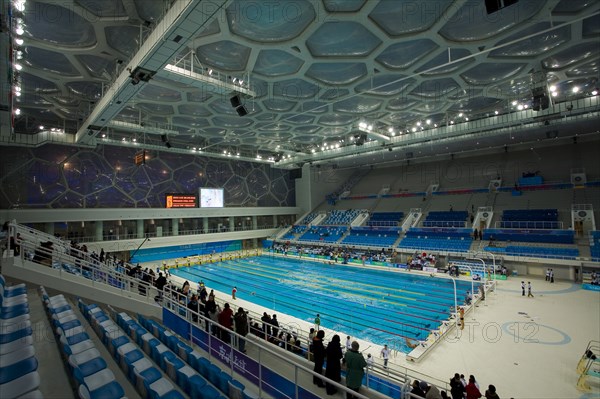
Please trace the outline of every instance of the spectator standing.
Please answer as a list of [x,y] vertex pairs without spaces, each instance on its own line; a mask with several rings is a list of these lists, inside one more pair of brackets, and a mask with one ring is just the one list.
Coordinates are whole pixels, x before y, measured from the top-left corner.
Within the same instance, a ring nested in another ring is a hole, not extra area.
[[244,337],[248,334],[248,320],[247,315],[243,308],[239,307],[234,317],[235,327],[235,332],[241,336],[238,339],[238,350],[243,353],[246,353],[245,346],[245,341]]
[[278,336],[279,329],[279,325],[276,314],[273,314],[271,318],[272,331],[272,335],[275,337]]
[[310,328],[309,334],[308,337],[308,360],[312,361],[313,359],[313,354],[312,356],[313,350],[313,341],[316,335],[315,329],[314,328]]
[[[364,368],[368,366],[368,364],[365,360],[362,354],[358,352],[359,348],[358,342],[355,341],[351,342],[350,349],[347,350],[344,357],[344,361],[346,365],[346,386],[356,392],[359,392],[364,375]],[[354,399],[354,395],[348,392],[345,399]]]
[[494,385],[489,385],[489,386],[485,393],[485,398],[488,399],[500,399],[497,393],[496,394],[496,389]]
[[[322,330],[319,330],[313,340],[313,356],[315,365],[313,371],[320,375],[322,374],[323,370],[323,366],[325,359],[325,348],[323,344],[323,339],[326,333]],[[323,381],[317,376],[313,376],[313,383],[320,387],[324,387]]]
[[419,385],[420,389],[425,393],[424,397],[427,399],[442,399],[441,393],[437,387],[433,385],[428,385],[426,381],[421,381]]
[[315,328],[318,332],[320,329],[321,322],[320,315],[320,314],[317,314],[315,320],[314,319]]
[[477,384],[474,376],[470,375],[468,384],[467,385],[465,389],[466,395],[466,399],[478,399],[482,397],[481,393]]
[[235,300],[236,300],[237,287],[235,285],[232,290],[232,299]]
[[192,311],[191,317],[193,322],[197,322],[198,318],[197,314],[199,310],[199,305],[198,300],[196,295],[192,295],[192,296],[188,304],[187,303],[187,308]]
[[455,373],[454,377],[450,379],[450,391],[452,398],[453,399],[462,399],[464,398],[465,388],[462,382],[458,373]]
[[414,380],[411,386],[412,388],[410,393],[419,397],[420,397],[424,398],[426,394],[425,393],[420,387],[420,383],[418,380]]
[[163,276],[162,272],[159,272],[159,275],[155,282],[155,285],[158,291],[158,296],[154,298],[156,299],[154,300],[159,300],[162,298],[164,286],[168,283],[165,276]]
[[525,282],[523,281],[521,282],[522,296],[525,296]]
[[352,342],[351,341],[350,336],[347,336],[345,347],[346,351],[347,351],[351,349]]
[[[341,345],[341,341],[339,335],[334,335],[328,345],[326,351],[327,366],[325,376],[334,381],[339,383],[341,380],[341,361],[343,357]],[[328,395],[333,395],[337,393],[337,388],[330,383],[326,382],[326,391]]]
[[271,319],[269,315],[265,312],[264,312],[262,317],[261,318],[264,336],[267,341],[271,338]]
[[218,318],[218,323],[222,326],[221,331],[221,339],[226,343],[230,343],[230,335],[228,331],[233,329],[233,312],[230,307],[231,306],[227,303],[224,304],[224,309],[219,313]]

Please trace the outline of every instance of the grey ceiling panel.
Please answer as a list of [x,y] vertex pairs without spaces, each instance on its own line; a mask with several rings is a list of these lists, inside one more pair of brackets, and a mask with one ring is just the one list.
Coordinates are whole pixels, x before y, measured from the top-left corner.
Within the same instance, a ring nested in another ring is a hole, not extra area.
[[[172,1],[162,0],[75,0],[62,3],[51,0],[28,0],[25,14],[16,23],[23,25],[23,46],[15,42],[15,78],[20,90],[15,90],[15,105],[21,108],[21,116],[15,119],[15,131],[27,139],[39,133],[39,125],[75,130],[78,143],[92,146],[102,141],[96,135],[91,139],[80,120],[109,135],[113,145],[130,145],[133,138],[143,137],[164,153],[211,145],[202,153],[221,158],[224,150],[235,146],[251,160],[262,154],[263,163],[283,150],[301,153],[273,166],[293,167],[302,161],[328,160],[354,148],[341,148],[333,155],[319,149],[326,139],[347,147],[363,121],[375,127],[369,138],[402,147],[403,140],[446,140],[447,131],[430,127],[464,114],[460,128],[468,127],[466,112],[475,125],[484,125],[491,112],[498,111],[513,118],[522,118],[517,105],[531,105],[533,85],[557,88],[551,107],[543,115],[577,100],[596,101],[592,94],[600,79],[600,2],[587,0],[522,0],[488,16],[484,1],[423,0],[304,0],[283,2],[235,0]],[[183,78],[161,69],[168,63],[195,73]],[[151,128],[167,131],[172,149],[166,149],[156,133],[148,134]],[[116,127],[105,128],[113,120],[140,125],[140,129]],[[401,140],[384,140],[390,126],[403,135]],[[145,69],[147,82],[135,80],[140,65]],[[237,95],[243,108],[235,109],[230,102]],[[214,86],[206,83],[208,78],[221,82]]]

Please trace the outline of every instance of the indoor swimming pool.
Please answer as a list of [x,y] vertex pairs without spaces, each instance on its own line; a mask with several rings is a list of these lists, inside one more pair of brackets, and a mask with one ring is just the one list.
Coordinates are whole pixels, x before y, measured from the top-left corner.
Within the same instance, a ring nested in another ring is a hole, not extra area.
[[[395,269],[368,268],[268,256],[256,256],[170,270],[172,274],[195,283],[202,280],[208,288],[227,293],[236,285],[238,297],[269,309],[274,313],[283,313],[312,323],[317,313],[321,315],[321,327],[336,331],[379,345],[387,344],[390,348],[405,352],[409,351],[408,343],[424,340],[447,319],[454,305],[454,285],[451,279],[401,272]],[[471,282],[456,280],[458,305],[463,304],[466,292],[471,290]]]

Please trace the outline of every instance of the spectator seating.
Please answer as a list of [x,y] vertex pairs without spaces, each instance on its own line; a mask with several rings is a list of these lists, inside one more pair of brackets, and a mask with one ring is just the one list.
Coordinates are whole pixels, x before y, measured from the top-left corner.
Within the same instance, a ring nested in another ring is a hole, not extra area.
[[360,214],[361,210],[355,209],[351,209],[349,210],[331,210],[328,215],[324,220],[324,221],[319,224],[323,225],[348,225]]
[[502,214],[502,219],[500,223],[500,228],[516,228],[539,229],[559,229],[561,224],[558,220],[558,209],[521,209],[519,210],[504,210]]
[[50,298],[44,288],[40,286],[40,293],[46,306],[47,313],[51,323],[56,328],[57,340],[61,348],[61,352],[79,393],[79,397],[83,399],[118,398],[124,397],[124,391],[122,387],[117,381],[112,371],[107,368],[107,364],[84,329],[80,320],[65,297],[61,294]]
[[[143,398],[162,399],[183,399],[184,397],[150,360],[146,354],[142,352],[136,342],[129,339],[127,335],[101,308],[94,304],[88,306],[79,300],[79,308],[96,332],[115,360]],[[154,358],[157,364],[162,360],[161,366],[165,365],[163,357]],[[137,331],[125,330],[137,336]]]
[[471,229],[435,228],[412,228],[407,231],[405,236],[397,247],[406,249],[429,250],[457,252],[467,252],[470,248],[472,242]]
[[33,345],[33,341],[26,287],[23,283],[13,287],[7,287],[4,277],[0,274],[0,398],[5,399],[13,399],[24,395],[34,398],[41,397],[41,393],[38,389],[40,382],[40,377],[37,371],[38,363]]
[[375,212],[371,214],[371,215],[367,224],[369,226],[398,226],[404,217],[404,212]]
[[342,240],[341,244],[350,245],[359,245],[368,246],[387,247],[392,246],[398,238],[397,232],[393,231],[369,230],[363,229],[359,231],[353,231]]
[[556,243],[569,244],[574,244],[575,232],[572,230],[556,230],[536,229],[528,230],[506,229],[485,229],[483,235],[483,240],[490,240],[501,241],[524,242]]
[[303,225],[307,225],[313,221],[318,215],[318,213],[316,212],[312,212],[303,218],[298,224]]
[[307,228],[305,225],[294,225],[286,235],[281,238],[284,240],[294,240],[298,234],[301,234],[305,232]]
[[466,221],[468,217],[468,211],[430,211],[423,222],[423,227],[454,227],[458,228],[465,227]]
[[118,315],[121,324],[138,324],[152,335],[153,339],[161,341],[159,345],[165,346],[178,355],[184,366],[175,372],[178,385],[193,397],[197,397],[194,392],[201,389],[203,398],[215,398],[222,393],[225,397],[250,398],[244,385],[232,378],[230,374],[222,370],[199,353],[161,324],[153,320],[138,315],[138,321],[131,319],[125,312]]
[[600,262],[600,231],[591,231],[590,234],[590,249],[592,260],[593,261]]
[[314,226],[299,237],[299,241],[314,241],[333,242],[337,242],[347,230],[347,227],[337,226]]
[[504,255],[517,256],[528,256],[540,258],[576,259],[579,255],[579,250],[576,248],[566,248],[546,247],[530,246],[511,245],[504,247],[486,247],[485,250],[490,252],[501,253]]

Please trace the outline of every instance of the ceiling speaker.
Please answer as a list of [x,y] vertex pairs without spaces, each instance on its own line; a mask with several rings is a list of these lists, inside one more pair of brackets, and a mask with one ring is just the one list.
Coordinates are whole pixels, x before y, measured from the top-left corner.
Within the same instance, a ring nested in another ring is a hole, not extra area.
[[244,116],[248,113],[246,108],[243,105],[236,108],[236,112],[237,112],[239,116]]
[[236,108],[240,106],[241,105],[241,101],[239,95],[236,95],[230,98],[230,102],[232,106],[232,107]]

